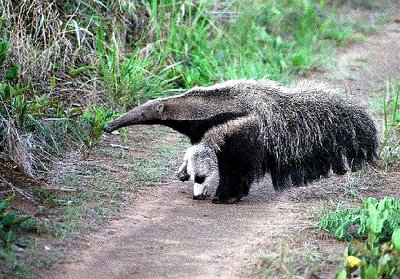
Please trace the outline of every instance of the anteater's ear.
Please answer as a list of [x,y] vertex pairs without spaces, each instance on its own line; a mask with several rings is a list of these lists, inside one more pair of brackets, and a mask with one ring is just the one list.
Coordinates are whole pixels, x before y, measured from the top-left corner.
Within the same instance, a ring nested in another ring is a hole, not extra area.
[[163,114],[164,108],[164,104],[160,103],[161,104],[158,104],[156,109],[157,113],[157,114],[161,116]]

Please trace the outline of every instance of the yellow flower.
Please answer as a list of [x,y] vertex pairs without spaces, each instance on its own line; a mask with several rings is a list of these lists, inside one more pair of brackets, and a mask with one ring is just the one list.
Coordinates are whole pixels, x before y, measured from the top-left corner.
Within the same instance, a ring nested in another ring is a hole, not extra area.
[[347,262],[348,266],[350,269],[354,269],[360,266],[361,260],[354,256],[348,256],[347,258]]

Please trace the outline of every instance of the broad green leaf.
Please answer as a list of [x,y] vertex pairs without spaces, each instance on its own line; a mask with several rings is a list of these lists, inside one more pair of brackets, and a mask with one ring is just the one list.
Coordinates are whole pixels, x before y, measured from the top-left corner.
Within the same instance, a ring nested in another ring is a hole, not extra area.
[[365,279],[375,279],[379,278],[378,275],[378,269],[371,264],[364,268],[364,269],[362,273],[362,278]]
[[392,239],[391,239],[394,246],[396,250],[396,251],[400,253],[400,228],[398,228],[393,232],[392,237]]
[[347,279],[347,274],[346,269],[343,269],[343,270],[339,272],[336,276],[336,279]]
[[376,205],[372,204],[368,204],[368,208],[369,218],[367,223],[369,226],[370,231],[377,235],[381,233],[384,223],[388,216],[388,212],[387,210],[381,211],[377,209]]

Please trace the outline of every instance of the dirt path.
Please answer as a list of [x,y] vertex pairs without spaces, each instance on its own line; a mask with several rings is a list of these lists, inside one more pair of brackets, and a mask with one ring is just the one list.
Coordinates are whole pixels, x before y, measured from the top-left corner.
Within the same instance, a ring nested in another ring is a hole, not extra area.
[[[269,179],[251,189],[251,196],[239,203],[232,205],[216,205],[206,201],[195,201],[191,199],[191,185],[178,182],[171,176],[170,183],[149,188],[137,197],[122,219],[111,222],[106,229],[89,237],[88,249],[82,252],[81,260],[62,264],[54,269],[43,274],[43,278],[224,278],[256,278],[262,276],[254,272],[258,266],[271,267],[273,258],[280,258],[279,262],[281,273],[288,277],[292,274],[299,274],[303,277],[324,278],[331,278],[336,271],[333,267],[339,263],[343,245],[330,239],[321,240],[321,232],[313,229],[316,214],[322,206],[344,198],[352,198],[351,185],[357,184],[359,193],[364,196],[372,194],[378,195],[389,194],[399,197],[395,178],[389,178],[386,187],[382,188],[381,181],[372,175],[365,178],[356,175],[324,180],[304,188],[293,189],[282,193],[274,193]],[[381,85],[387,78],[400,73],[400,24],[392,23],[386,26],[385,31],[349,48],[339,56],[337,65],[332,73],[325,75],[325,79],[340,89],[350,89],[361,100],[365,99],[365,92],[373,92],[377,85]],[[325,267],[320,267],[319,262],[323,259]],[[129,132],[134,131],[137,127],[131,127]]]

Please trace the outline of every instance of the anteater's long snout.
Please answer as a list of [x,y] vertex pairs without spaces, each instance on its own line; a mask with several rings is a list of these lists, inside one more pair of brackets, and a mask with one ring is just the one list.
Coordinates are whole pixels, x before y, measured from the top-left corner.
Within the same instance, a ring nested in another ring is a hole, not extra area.
[[109,133],[113,132],[114,131],[113,126],[111,121],[110,123],[109,123],[106,125],[105,126],[103,129],[104,132]]
[[120,128],[132,125],[143,124],[154,122],[155,120],[153,104],[155,102],[150,102],[143,105],[134,108],[126,113],[120,117],[108,123],[103,129],[105,132],[110,133]]

